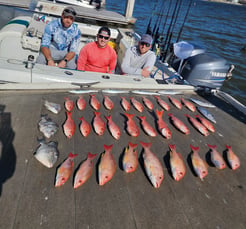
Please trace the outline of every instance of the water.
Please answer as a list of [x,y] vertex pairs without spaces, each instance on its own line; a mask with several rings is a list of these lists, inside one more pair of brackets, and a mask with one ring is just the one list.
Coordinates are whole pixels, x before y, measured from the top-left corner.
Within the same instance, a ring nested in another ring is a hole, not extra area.
[[[202,46],[206,48],[208,52],[212,52],[226,59],[230,64],[234,64],[235,68],[233,72],[233,77],[230,81],[225,81],[222,89],[230,94],[246,105],[246,51],[242,53],[241,49],[246,43],[246,5],[242,6],[212,2],[200,1],[194,0],[188,17],[183,30],[180,40],[184,40],[192,42]],[[165,16],[168,8],[169,0],[160,0],[160,4],[157,0],[150,1],[142,0],[135,0],[135,6],[133,15],[137,20],[134,26],[135,31],[140,34],[145,33],[149,20],[152,15],[152,29],[156,21],[156,15],[160,14],[161,4],[166,4],[163,12],[162,23],[160,24],[161,32],[164,27],[164,33],[167,33],[167,29],[172,17],[168,18],[165,28],[164,26]],[[0,28],[10,19],[16,16],[25,14],[28,15],[28,12],[21,10],[17,10],[10,7],[0,7]],[[189,1],[183,0],[177,21],[173,31],[173,41],[175,41],[182,24]],[[107,9],[115,11],[124,14],[126,1],[106,0]],[[176,1],[172,1],[172,6],[170,11],[171,13]]]
[[[246,43],[246,5],[243,6],[203,1],[193,1],[190,12],[186,21],[180,40],[190,41],[199,45],[207,49],[208,52],[212,52],[226,59],[231,64],[235,65],[232,79],[224,82],[222,89],[236,98],[246,106],[246,51],[242,52],[241,49]],[[161,4],[156,0],[151,1],[139,0],[135,0],[135,6],[133,15],[137,20],[134,27],[136,32],[141,34],[146,32],[146,30],[150,17],[153,16],[152,27],[153,28],[156,22],[155,17],[161,10]],[[183,0],[176,25],[174,28],[173,41],[175,41],[182,24],[189,2],[188,0]],[[115,11],[124,14],[126,1],[106,0],[107,9]],[[165,16],[168,8],[169,0],[161,1],[165,4],[164,15],[162,18],[162,24],[160,24],[160,28],[164,27]],[[168,19],[164,31],[164,35],[166,32],[171,18]],[[172,1],[173,5],[170,10],[171,13],[176,1]]]

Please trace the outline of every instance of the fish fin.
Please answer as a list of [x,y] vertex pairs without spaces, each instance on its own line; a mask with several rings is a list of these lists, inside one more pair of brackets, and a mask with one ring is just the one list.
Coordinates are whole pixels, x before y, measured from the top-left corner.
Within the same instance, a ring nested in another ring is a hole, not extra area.
[[176,151],[176,147],[174,143],[173,145],[170,144],[169,143],[169,147],[171,151]]
[[72,159],[76,157],[77,156],[79,155],[77,154],[73,154],[70,152],[68,157]]
[[152,144],[152,142],[147,143],[140,141],[140,145],[141,144],[143,148],[150,148]]
[[92,160],[93,159],[95,158],[97,154],[92,154],[89,152],[88,151],[88,156],[87,157]]
[[109,145],[104,145],[105,152],[106,151],[111,151],[113,147],[113,143],[112,145],[107,146]]
[[130,145],[128,146],[134,149],[136,148],[138,144],[134,144],[130,142],[128,144]]
[[228,145],[225,144],[225,147],[228,149],[232,149],[232,147]]
[[213,150],[214,149],[218,148],[216,147],[218,146],[214,145],[207,144],[208,147]]
[[198,151],[199,149],[198,145],[197,147],[196,147],[190,144],[190,148],[194,151]]

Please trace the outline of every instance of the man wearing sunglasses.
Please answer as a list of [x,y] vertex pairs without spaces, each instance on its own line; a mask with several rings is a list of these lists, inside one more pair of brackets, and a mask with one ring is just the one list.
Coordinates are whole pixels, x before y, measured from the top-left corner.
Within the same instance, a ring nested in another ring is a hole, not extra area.
[[144,77],[149,77],[154,65],[156,60],[156,56],[154,52],[150,50],[153,40],[153,38],[148,34],[143,34],[137,46],[134,46],[127,49],[121,65],[121,69],[123,73],[123,74],[127,74],[138,75]]
[[37,59],[37,63],[44,64],[51,66],[57,66],[61,68],[65,68],[76,69],[75,55],[77,51],[80,41],[81,33],[77,26],[74,22],[76,15],[76,11],[71,7],[66,7],[62,13],[61,18],[53,20],[46,25],[42,39],[41,46],[41,50],[40,54]]
[[116,65],[117,57],[116,53],[114,49],[108,45],[110,38],[111,33],[109,28],[107,27],[101,27],[98,32],[97,36],[97,40],[95,42],[91,42],[87,44],[81,49],[78,60],[77,64],[77,68],[78,70],[89,71],[107,73],[114,73],[114,72]]

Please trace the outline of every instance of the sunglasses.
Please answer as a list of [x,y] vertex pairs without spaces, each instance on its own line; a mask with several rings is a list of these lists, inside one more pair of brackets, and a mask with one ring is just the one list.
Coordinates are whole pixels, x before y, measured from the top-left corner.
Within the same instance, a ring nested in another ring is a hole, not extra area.
[[109,37],[98,34],[98,37],[101,39],[108,40],[109,38]]
[[68,9],[64,9],[64,12],[67,13],[71,14],[75,16],[76,16],[76,12],[72,10]]
[[145,42],[140,42],[140,43],[143,47],[145,44],[146,47],[150,47],[150,44]]

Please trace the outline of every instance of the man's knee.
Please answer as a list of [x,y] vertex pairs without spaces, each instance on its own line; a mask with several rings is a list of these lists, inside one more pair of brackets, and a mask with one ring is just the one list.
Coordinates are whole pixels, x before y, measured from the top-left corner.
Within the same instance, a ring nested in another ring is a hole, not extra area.
[[67,68],[72,69],[76,69],[77,67],[75,59],[75,56],[74,58],[67,62]]
[[45,56],[44,57],[43,53],[40,52],[39,56],[37,57],[36,62],[40,64],[47,64],[47,62]]

